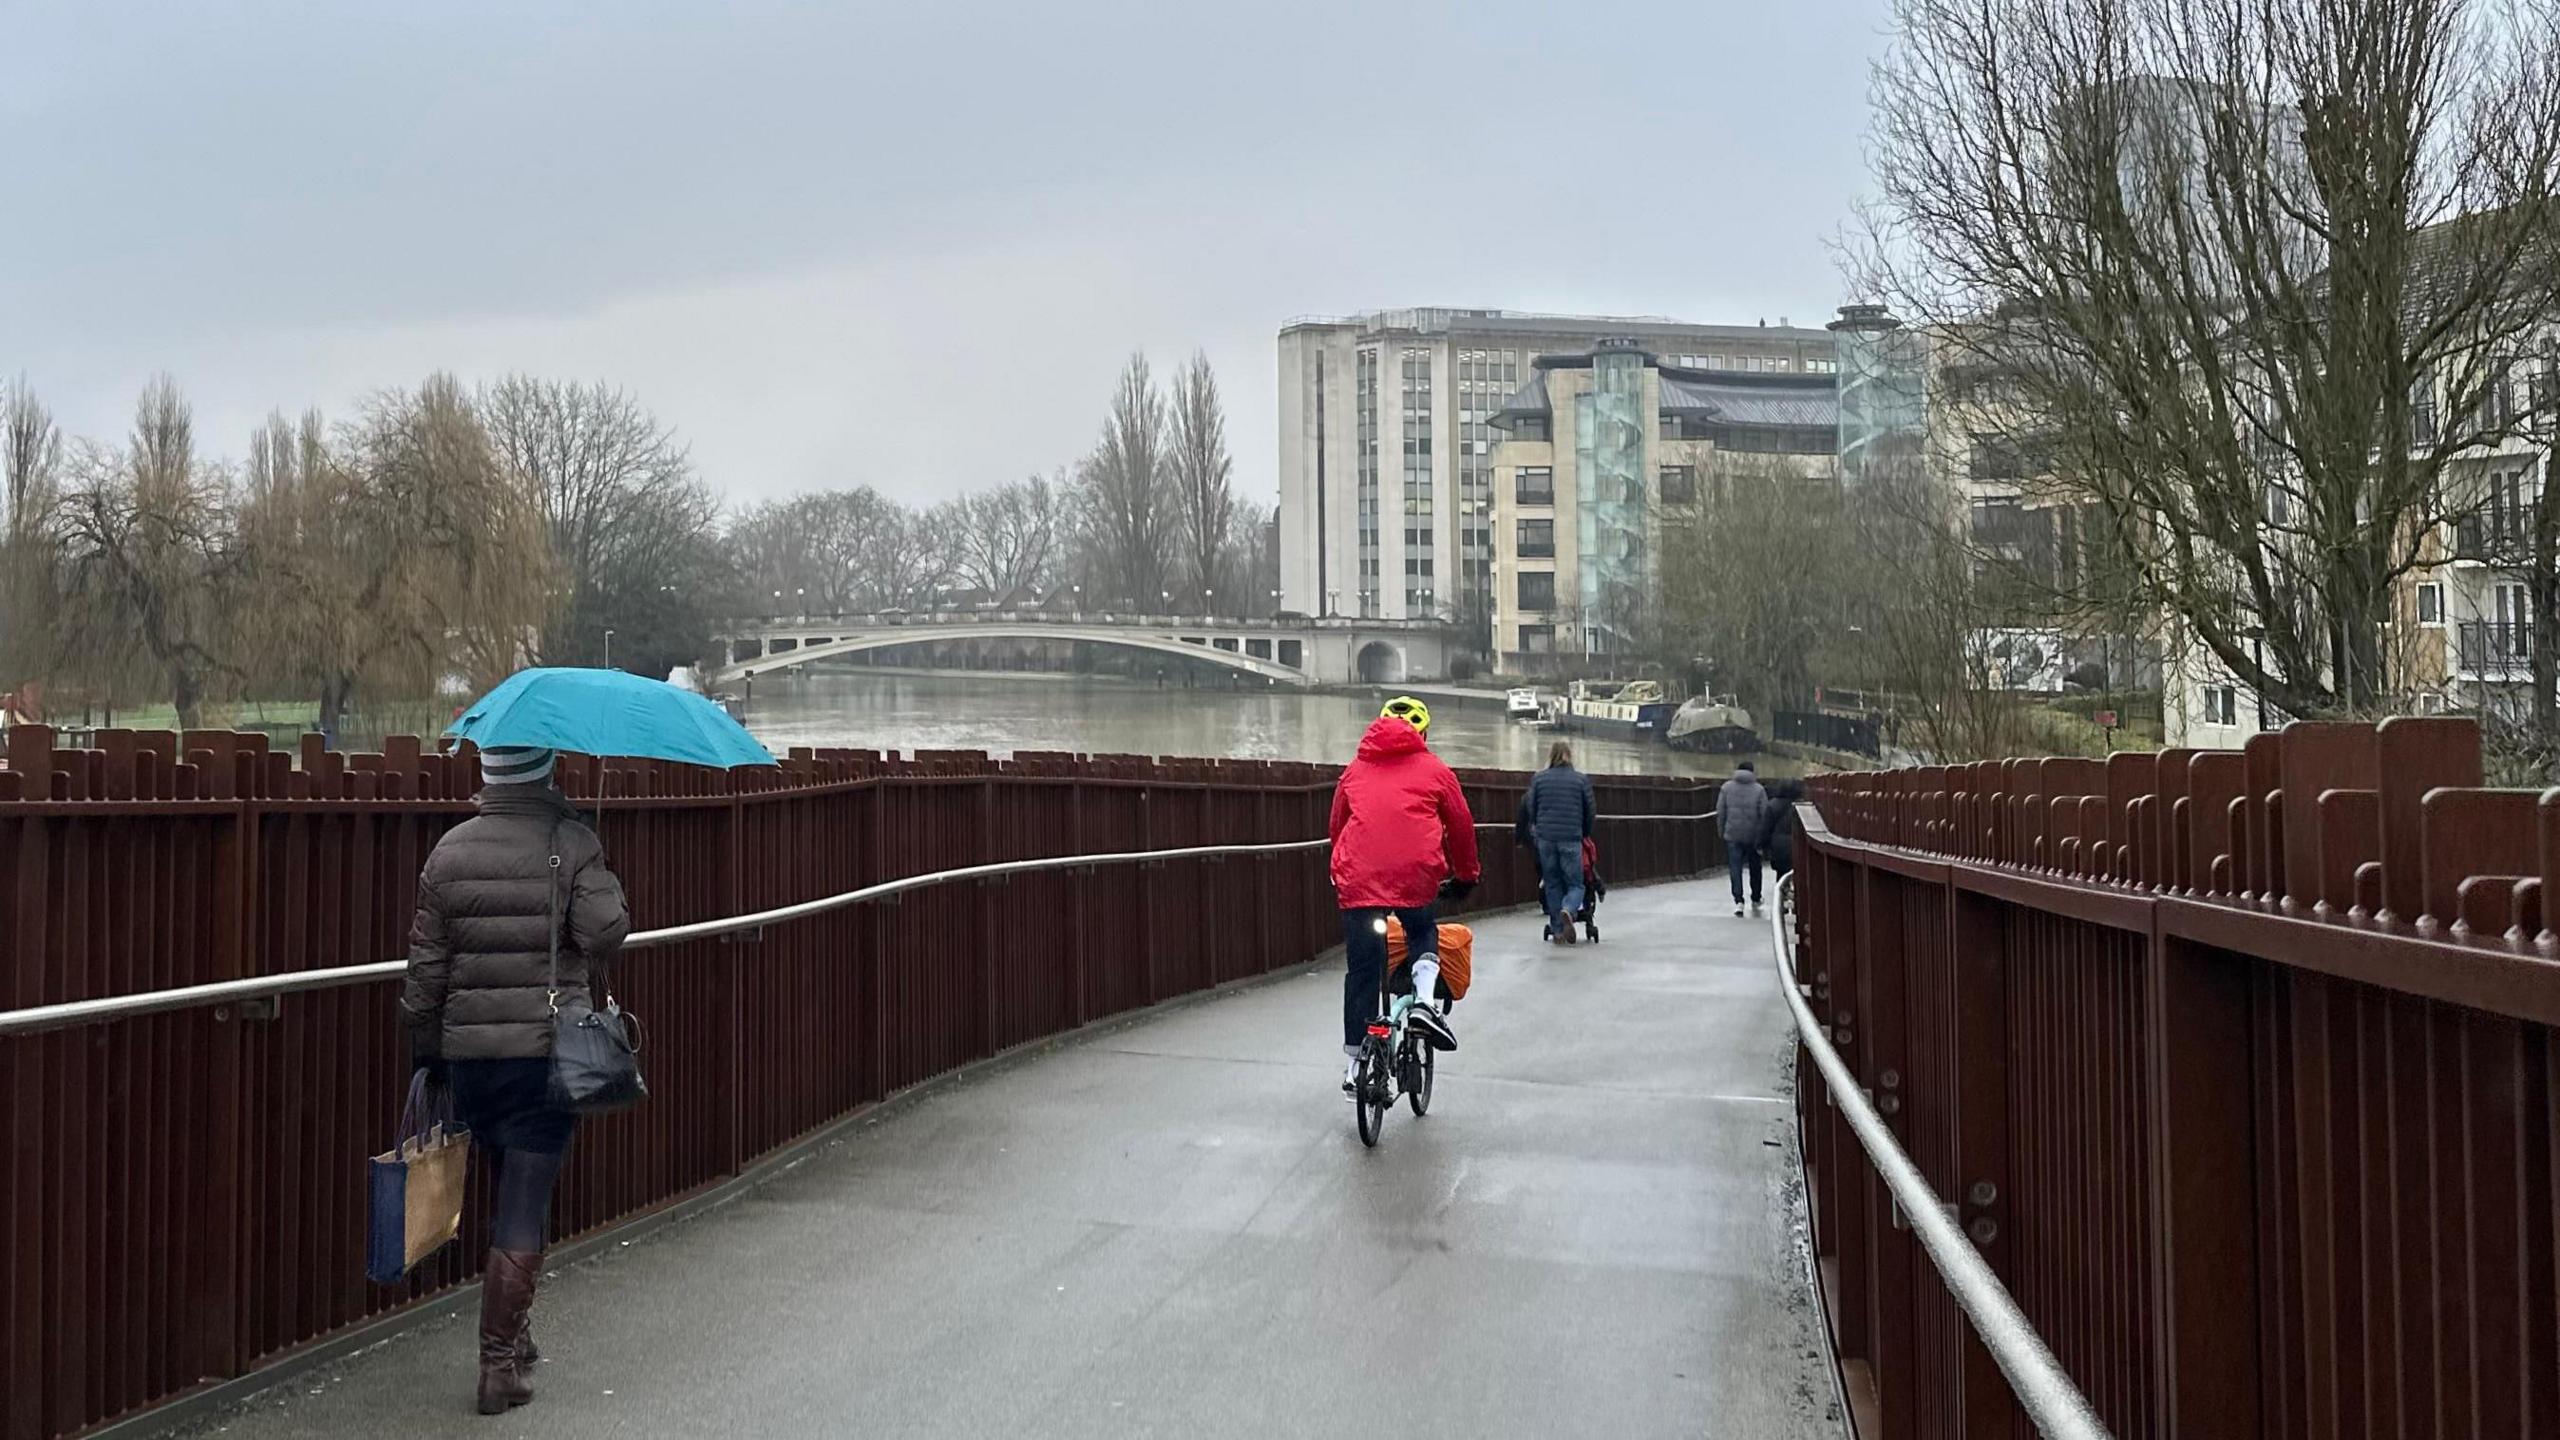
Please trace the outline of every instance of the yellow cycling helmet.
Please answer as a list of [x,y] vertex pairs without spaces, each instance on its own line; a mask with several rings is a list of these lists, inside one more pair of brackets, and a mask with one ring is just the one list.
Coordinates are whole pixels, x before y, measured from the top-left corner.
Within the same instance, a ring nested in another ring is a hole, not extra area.
[[1399,696],[1388,701],[1382,709],[1381,715],[1405,720],[1419,732],[1427,733],[1431,720],[1428,708],[1421,700],[1410,696]]

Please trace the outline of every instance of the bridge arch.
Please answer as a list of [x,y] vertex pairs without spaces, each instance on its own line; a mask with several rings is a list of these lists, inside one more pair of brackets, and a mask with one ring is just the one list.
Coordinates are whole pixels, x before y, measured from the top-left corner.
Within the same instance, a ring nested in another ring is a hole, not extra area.
[[1406,659],[1401,647],[1383,640],[1375,640],[1362,645],[1356,656],[1356,672],[1361,683],[1380,684],[1400,683],[1408,678]]
[[[1067,627],[1054,624],[1011,624],[984,622],[961,627],[900,627],[862,633],[820,643],[809,643],[733,663],[716,673],[715,683],[726,684],[771,671],[878,650],[948,641],[1001,640],[1074,641],[1191,659],[1300,687],[1314,682],[1304,671],[1239,651],[1191,643],[1175,636],[1114,629]],[[1397,678],[1402,678],[1402,656],[1396,655]]]

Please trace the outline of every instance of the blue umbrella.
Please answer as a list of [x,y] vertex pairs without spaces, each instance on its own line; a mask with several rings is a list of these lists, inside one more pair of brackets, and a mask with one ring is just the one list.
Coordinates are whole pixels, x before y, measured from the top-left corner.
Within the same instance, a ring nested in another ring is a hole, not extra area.
[[518,672],[470,706],[445,732],[481,747],[544,747],[598,756],[649,757],[719,768],[776,765],[776,761],[741,725],[712,700],[665,683],[614,670],[577,668],[533,668]]

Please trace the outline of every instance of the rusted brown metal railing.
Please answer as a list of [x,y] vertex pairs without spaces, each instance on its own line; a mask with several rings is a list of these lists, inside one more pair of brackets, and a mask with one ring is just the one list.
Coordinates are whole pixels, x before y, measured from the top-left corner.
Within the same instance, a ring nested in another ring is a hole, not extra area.
[[[2544,896],[2560,883],[2560,793],[2483,789],[2478,731],[2461,718],[2404,718],[2377,725],[2298,724],[2234,750],[1994,763],[1818,779],[1800,812],[1798,974],[1830,1039],[1910,1157],[2110,1430],[2126,1436],[2515,1436],[2560,1434],[2560,1046],[2560,940],[2545,923]],[[1896,1217],[1820,1075],[1800,1065],[1799,1114],[1822,1297],[1860,1436],[2025,1436],[2009,1387]]]
[[[1312,958],[1338,936],[1319,848],[969,878],[718,937],[680,927],[843,895],[899,878],[1034,858],[1299,841],[1324,833],[1330,767],[1115,756],[928,754],[909,761],[850,751],[802,752],[774,772],[717,773],[642,762],[563,761],[563,784],[594,810],[641,927],[685,936],[630,956],[614,984],[652,1028],[652,1102],[591,1127],[564,1182],[555,1228],[583,1236],[711,1189],[810,1132],[934,1074],[1091,1021]],[[361,1278],[362,1158],[382,1145],[405,1078],[388,978],[279,999],[120,1017],[0,1041],[0,1440],[49,1440],[201,1390],[457,1283],[479,1244],[476,1199],[463,1238],[396,1291]],[[0,1011],[397,958],[403,952],[417,866],[442,830],[469,813],[477,766],[400,739],[376,756],[273,752],[259,735],[106,733],[93,751],[55,751],[49,732],[15,728],[0,773]],[[1690,875],[1720,862],[1712,825],[1646,823],[1712,808],[1711,786],[1597,776],[1612,879]],[[1534,864],[1490,839],[1479,905],[1514,904],[1534,891]],[[1461,772],[1478,814],[1508,818],[1528,776]]]

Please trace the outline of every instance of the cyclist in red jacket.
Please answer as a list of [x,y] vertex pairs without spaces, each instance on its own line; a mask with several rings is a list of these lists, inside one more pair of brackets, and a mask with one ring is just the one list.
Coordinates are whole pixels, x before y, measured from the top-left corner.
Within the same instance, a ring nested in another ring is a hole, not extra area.
[[[1384,919],[1396,915],[1415,957],[1407,970],[1415,996],[1431,996],[1438,977],[1436,900],[1464,898],[1481,876],[1473,819],[1455,775],[1427,746],[1429,711],[1417,698],[1397,697],[1367,730],[1352,764],[1340,776],[1330,815],[1331,874],[1343,920],[1347,968],[1343,1024],[1346,1096],[1352,1093],[1360,1047],[1372,1016],[1386,962]],[[1443,1049],[1456,1046],[1446,1018],[1425,1004],[1410,1014]]]

